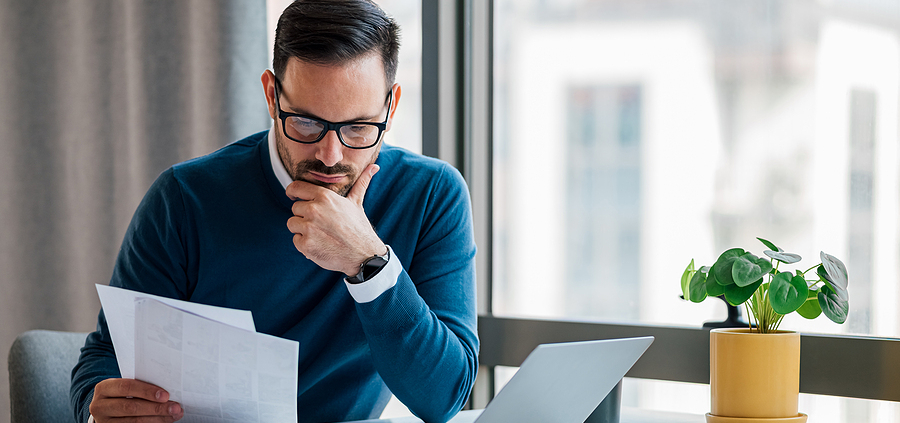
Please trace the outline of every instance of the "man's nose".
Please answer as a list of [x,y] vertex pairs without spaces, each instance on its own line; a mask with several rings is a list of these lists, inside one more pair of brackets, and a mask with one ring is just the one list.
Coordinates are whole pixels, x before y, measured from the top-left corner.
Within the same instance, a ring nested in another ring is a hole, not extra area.
[[318,148],[316,155],[316,158],[322,162],[325,166],[331,167],[342,161],[342,149],[344,148],[340,141],[336,132],[332,130],[326,133],[326,135],[316,144]]

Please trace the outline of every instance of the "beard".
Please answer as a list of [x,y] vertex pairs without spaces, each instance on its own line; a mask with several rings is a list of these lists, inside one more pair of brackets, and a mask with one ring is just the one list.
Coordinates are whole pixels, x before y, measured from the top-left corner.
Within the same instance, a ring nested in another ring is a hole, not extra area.
[[[292,180],[306,182],[329,189],[342,196],[346,197],[360,175],[361,170],[349,164],[342,163],[338,163],[331,167],[327,166],[321,161],[316,159],[306,160],[295,162],[288,149],[284,146],[284,142],[294,142],[292,141],[285,141],[280,134],[276,134],[278,141],[276,145],[281,161]],[[328,175],[342,174],[347,176],[348,182],[344,184],[332,184],[323,182],[313,178],[304,177],[310,170],[321,174]],[[367,165],[375,162],[378,156],[377,150],[372,159]]]

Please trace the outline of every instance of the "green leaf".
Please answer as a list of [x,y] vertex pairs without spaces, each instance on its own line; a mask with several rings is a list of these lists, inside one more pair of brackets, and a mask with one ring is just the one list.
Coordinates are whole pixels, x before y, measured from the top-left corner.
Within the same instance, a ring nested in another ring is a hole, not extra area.
[[763,282],[763,278],[759,278],[756,282],[750,285],[742,287],[735,284],[725,287],[725,298],[728,303],[735,306],[740,305],[747,301],[760,286]]
[[706,272],[700,271],[694,272],[694,274],[690,282],[689,289],[689,295],[685,296],[695,303],[700,303],[707,297],[706,288]]
[[819,304],[817,296],[819,291],[816,289],[809,289],[808,291],[807,300],[797,309],[797,313],[803,317],[807,319],[814,319],[821,315],[822,310]]
[[823,252],[820,252],[820,257],[822,261],[822,265],[830,278],[830,282],[836,287],[846,289],[848,285],[848,274],[845,266],[839,259]]
[[795,311],[807,301],[808,295],[808,287],[805,279],[801,276],[795,276],[788,272],[780,272],[773,278],[769,288],[769,299],[773,309],[777,313],[785,315]]
[[757,237],[757,239],[763,243],[766,247],[777,252],[783,251],[778,247],[776,246],[771,242],[767,240]]
[[734,248],[726,251],[721,254],[713,266],[715,273],[717,283],[724,286],[732,285],[734,282],[732,275],[732,265],[736,259],[746,253],[742,248]]
[[823,313],[831,320],[836,323],[841,324],[845,322],[849,312],[849,304],[847,300],[842,300],[830,285],[825,284],[820,289],[817,296],[818,301]]
[[791,253],[780,252],[769,250],[765,250],[764,253],[767,256],[771,258],[779,261],[786,264],[792,264],[801,261],[801,256],[797,254]]
[[827,272],[824,267],[824,266],[820,264],[816,269],[817,274],[820,278],[821,279],[826,281],[830,283],[830,276],[828,276]]
[[711,270],[707,273],[706,290],[708,296],[713,297],[723,295],[725,291],[725,287],[717,282],[714,272]]
[[[713,279],[718,284],[722,286],[725,286],[729,284],[727,281],[725,282],[719,281],[719,279],[715,276],[717,273],[717,267],[715,263],[711,268],[711,269],[708,275],[708,280]],[[733,280],[729,282],[733,285]]]
[[735,259],[733,263],[732,276],[735,284],[741,287],[747,286],[752,284],[756,281],[761,278],[767,273],[772,270],[772,265],[768,260],[759,258],[751,253],[746,253]]
[[685,300],[690,300],[690,292],[689,288],[691,279],[696,271],[694,267],[694,261],[693,258],[683,273],[681,279],[681,287],[683,295]]
[[843,287],[833,281],[832,277],[827,271],[824,264],[820,264],[817,268],[817,273],[821,280],[828,286],[833,290],[834,290],[838,297],[845,301],[849,301],[849,296],[846,287]]

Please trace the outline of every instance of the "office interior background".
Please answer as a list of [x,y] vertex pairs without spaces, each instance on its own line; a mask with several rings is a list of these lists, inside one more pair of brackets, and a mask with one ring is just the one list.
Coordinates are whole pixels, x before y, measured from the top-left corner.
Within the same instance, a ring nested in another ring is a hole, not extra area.
[[[850,272],[850,314],[846,325],[788,315],[782,327],[805,332],[871,337],[891,342],[900,336],[900,136],[900,1],[889,0],[495,0],[486,7],[477,0],[379,0],[403,29],[398,81],[405,92],[387,142],[443,158],[460,167],[472,188],[480,253],[481,314],[590,322],[699,327],[704,321],[724,319],[725,306],[713,299],[697,305],[680,300],[679,277],[691,258],[708,265],[726,248],[741,247],[761,254],[760,236],[804,257],[800,269],[813,265],[821,249],[844,260]],[[206,153],[270,125],[258,77],[270,63],[274,24],[288,0],[120,2],[105,0],[0,0],[0,276],[0,350],[7,351],[16,335],[30,329],[93,331],[99,306],[93,284],[106,284],[130,215],[157,174],[173,163]],[[709,411],[709,386],[628,378],[624,384],[623,405],[695,413]],[[799,408],[817,422],[900,422],[900,408],[893,402],[803,394]],[[447,37],[434,28],[449,12],[465,27],[487,16],[487,37]],[[7,372],[0,381],[0,422],[9,419]],[[487,50],[487,75],[460,53]],[[445,125],[448,112],[454,122],[489,122],[478,137],[471,125]],[[496,368],[496,390],[515,368]],[[403,406],[392,402],[385,415],[404,415]],[[466,90],[448,103],[446,86]]]

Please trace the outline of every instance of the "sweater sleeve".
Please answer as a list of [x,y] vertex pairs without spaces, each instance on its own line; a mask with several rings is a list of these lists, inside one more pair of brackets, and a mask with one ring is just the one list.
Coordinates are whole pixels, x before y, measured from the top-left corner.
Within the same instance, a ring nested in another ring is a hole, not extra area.
[[98,318],[97,331],[88,335],[85,345],[82,349],[80,358],[72,372],[72,383],[70,389],[70,399],[75,415],[75,421],[81,423],[87,422],[90,416],[89,406],[93,398],[94,386],[102,380],[120,377],[117,363],[103,312],[101,311]]
[[[172,298],[185,299],[187,286],[185,251],[180,223],[184,212],[180,188],[171,169],[162,174],[153,184],[138,207],[130,223],[117,258],[110,285]],[[98,319],[97,331],[88,335],[78,361],[73,369],[70,396],[76,422],[83,423],[88,421],[94,386],[102,380],[121,377],[105,316],[101,309]]]
[[475,247],[470,202],[465,182],[455,169],[444,170],[431,193],[416,249],[411,263],[405,263],[395,285],[371,302],[356,304],[371,351],[376,368],[390,390],[417,416],[426,422],[446,422],[460,410],[467,400],[476,376],[478,350],[475,269]]

